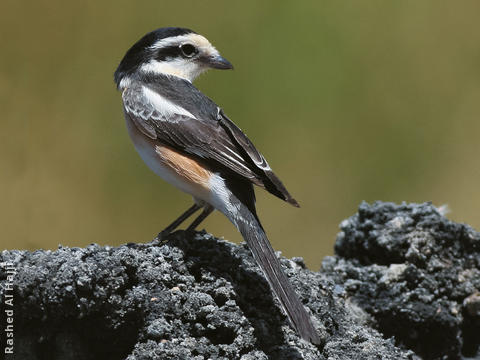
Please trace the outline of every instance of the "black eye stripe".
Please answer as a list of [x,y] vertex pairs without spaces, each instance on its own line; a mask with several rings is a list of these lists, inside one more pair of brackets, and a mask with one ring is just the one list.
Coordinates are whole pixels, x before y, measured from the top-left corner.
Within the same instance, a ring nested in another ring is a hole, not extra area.
[[166,60],[168,58],[172,58],[179,57],[183,54],[177,44],[173,46],[170,46],[159,49],[156,53],[156,59],[160,61]]
[[156,51],[155,58],[160,61],[163,61],[168,59],[181,57],[186,58],[190,58],[198,54],[198,49],[194,45],[190,44],[183,44],[181,45],[173,45],[161,48]]

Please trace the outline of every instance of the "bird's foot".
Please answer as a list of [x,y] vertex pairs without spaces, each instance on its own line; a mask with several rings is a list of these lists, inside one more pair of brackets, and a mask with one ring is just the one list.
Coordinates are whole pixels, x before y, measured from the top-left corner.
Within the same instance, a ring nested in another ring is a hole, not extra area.
[[171,236],[169,235],[173,234],[169,231],[163,230],[150,242],[150,245],[155,246],[162,246],[166,244],[171,240]]

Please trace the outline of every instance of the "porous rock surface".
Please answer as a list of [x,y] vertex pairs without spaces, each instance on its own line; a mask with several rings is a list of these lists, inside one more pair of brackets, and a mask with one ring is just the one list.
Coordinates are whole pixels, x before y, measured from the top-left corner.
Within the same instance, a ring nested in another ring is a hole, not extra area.
[[[325,259],[321,272],[310,272],[299,258],[280,260],[298,294],[313,316],[324,343],[318,347],[301,340],[290,327],[246,246],[217,239],[206,233],[198,233],[192,238],[178,231],[165,246],[139,246],[132,244],[115,247],[92,245],[85,248],[60,248],[55,251],[2,251],[0,262],[12,264],[16,271],[14,282],[15,356],[9,358],[38,360],[51,359],[126,359],[130,360],[165,359],[417,359],[419,355],[426,359],[452,359],[474,355],[478,351],[480,302],[479,287],[479,235],[467,226],[449,222],[431,205],[398,205],[378,203],[373,205],[361,204],[358,214],[343,222],[335,248],[336,255]],[[0,266],[1,314],[4,310],[6,273]]]
[[335,246],[336,257],[326,257],[323,262],[323,271],[345,292],[347,300],[356,304],[370,315],[370,324],[387,337],[394,337],[397,345],[413,350],[424,359],[457,359],[469,357],[480,358],[480,234],[467,225],[455,223],[444,217],[439,210],[430,204],[395,204],[378,202],[372,205],[364,203],[359,207],[358,213],[341,223],[341,230]]

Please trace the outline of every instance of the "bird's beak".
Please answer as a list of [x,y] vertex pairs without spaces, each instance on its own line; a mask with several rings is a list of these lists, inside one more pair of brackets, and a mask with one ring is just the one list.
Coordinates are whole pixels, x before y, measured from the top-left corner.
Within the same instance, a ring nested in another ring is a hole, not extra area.
[[223,69],[221,70],[233,69],[233,65],[226,59],[223,57],[219,55],[215,55],[209,58],[208,57],[207,63],[209,67],[216,69]]

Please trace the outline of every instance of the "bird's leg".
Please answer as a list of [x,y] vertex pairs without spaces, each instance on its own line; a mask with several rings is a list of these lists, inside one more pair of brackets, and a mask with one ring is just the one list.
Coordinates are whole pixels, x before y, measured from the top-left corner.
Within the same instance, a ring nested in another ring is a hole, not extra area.
[[190,224],[186,230],[187,233],[192,233],[199,224],[207,217],[213,212],[214,208],[210,205],[206,204],[208,205],[205,205],[203,210],[201,214]]
[[162,231],[161,231],[155,239],[157,241],[161,241],[165,240],[168,236],[173,231],[187,219],[197,211],[203,207],[195,202],[194,204],[181,215],[174,221]]

